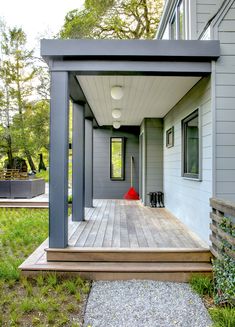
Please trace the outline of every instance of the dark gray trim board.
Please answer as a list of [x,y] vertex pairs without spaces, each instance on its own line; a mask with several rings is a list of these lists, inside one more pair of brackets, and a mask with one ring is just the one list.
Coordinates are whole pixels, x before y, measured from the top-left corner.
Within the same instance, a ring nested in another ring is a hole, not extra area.
[[173,61],[175,62],[167,61],[125,61],[120,60],[112,61],[108,60],[104,61],[100,60],[89,60],[67,61],[61,61],[55,60],[52,65],[50,69],[52,71],[67,71],[75,73],[78,75],[152,75],[159,76],[163,75],[174,76],[202,76],[211,73],[211,62],[207,61],[193,61],[189,62],[181,61]]
[[122,58],[122,60],[141,60],[146,61],[150,60],[157,61],[162,60],[175,61],[181,59],[185,61],[200,60],[198,61],[217,59],[220,55],[220,50],[219,41],[182,40],[78,40],[51,40],[43,39],[41,42],[41,55],[48,63],[50,59],[79,60],[87,59],[116,60]]

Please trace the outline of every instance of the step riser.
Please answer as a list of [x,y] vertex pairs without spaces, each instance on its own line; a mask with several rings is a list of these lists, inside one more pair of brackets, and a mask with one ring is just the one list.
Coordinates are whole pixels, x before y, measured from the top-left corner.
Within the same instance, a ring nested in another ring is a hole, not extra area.
[[210,262],[212,256],[210,252],[188,253],[170,253],[172,252],[164,253],[149,253],[151,252],[131,253],[126,252],[124,253],[109,253],[75,252],[58,252],[49,251],[47,254],[47,261],[76,262]]
[[[181,282],[189,282],[192,275],[204,275],[209,277],[213,276],[211,272],[165,272],[125,272],[74,272],[76,271],[71,272],[67,272],[57,271],[58,276],[59,275],[71,277],[72,276],[79,276],[85,279],[98,281],[99,280],[107,280],[111,281],[118,280],[130,280],[134,279],[139,280],[154,280],[158,281]],[[26,271],[22,271],[22,275],[27,276],[34,276],[43,272],[37,271],[28,271],[24,270]],[[45,274],[50,271],[44,272]]]

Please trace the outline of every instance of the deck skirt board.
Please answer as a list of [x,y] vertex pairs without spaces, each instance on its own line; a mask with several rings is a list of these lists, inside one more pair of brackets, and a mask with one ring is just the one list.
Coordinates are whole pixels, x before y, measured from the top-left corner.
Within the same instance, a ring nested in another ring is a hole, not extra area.
[[48,248],[48,239],[19,267],[24,275],[32,275],[41,272],[55,271],[62,274],[77,274],[82,277],[95,280],[146,279],[163,280],[187,282],[192,273],[197,274],[203,273],[209,276],[212,272],[211,259],[212,255],[207,245],[202,241],[167,210],[163,208],[156,209],[145,207],[139,201],[109,200],[94,200],[94,207],[85,210],[85,220],[80,222],[74,222],[69,218],[69,243],[67,248],[58,249]]

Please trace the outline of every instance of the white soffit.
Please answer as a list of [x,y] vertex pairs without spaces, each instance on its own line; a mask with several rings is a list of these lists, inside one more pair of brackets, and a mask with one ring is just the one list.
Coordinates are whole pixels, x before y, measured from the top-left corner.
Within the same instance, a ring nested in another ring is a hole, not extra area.
[[[140,125],[144,117],[145,118],[163,118],[169,110],[202,78],[200,77],[163,76],[90,76],[77,76],[78,81],[93,112],[99,125],[112,125],[113,121],[112,114],[112,109],[116,108],[120,108],[122,113],[120,120],[122,125]],[[120,100],[113,100],[111,97],[111,87],[115,85],[123,86],[124,90],[124,97]]]

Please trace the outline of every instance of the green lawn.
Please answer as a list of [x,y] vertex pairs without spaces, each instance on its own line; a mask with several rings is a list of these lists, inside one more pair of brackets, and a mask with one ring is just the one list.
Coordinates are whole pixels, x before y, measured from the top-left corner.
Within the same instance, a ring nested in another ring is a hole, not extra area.
[[70,279],[60,278],[55,274],[40,275],[32,279],[21,278],[18,267],[31,252],[47,237],[48,229],[48,211],[39,209],[4,209],[0,208],[0,326],[45,326],[49,325],[54,326],[81,326],[82,322],[82,314],[84,305],[89,289],[89,283],[75,277]]

